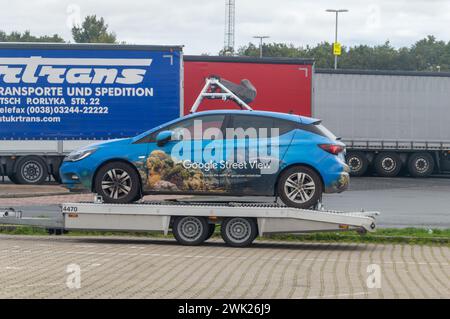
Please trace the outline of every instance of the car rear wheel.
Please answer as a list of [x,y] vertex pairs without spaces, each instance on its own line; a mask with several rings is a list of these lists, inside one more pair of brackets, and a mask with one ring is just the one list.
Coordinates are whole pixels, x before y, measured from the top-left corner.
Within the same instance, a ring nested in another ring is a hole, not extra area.
[[350,174],[353,176],[361,176],[365,174],[367,170],[368,166],[369,163],[367,158],[364,153],[360,152],[352,152],[347,154],[346,159],[348,165],[350,169]]
[[375,169],[378,175],[384,177],[393,177],[397,176],[400,172],[402,168],[402,163],[401,159],[399,155],[395,153],[384,152],[379,154],[375,157],[374,164]]
[[426,153],[414,153],[409,157],[408,164],[408,170],[411,176],[416,177],[427,177],[431,175],[434,169],[434,159],[430,154]]
[[97,194],[101,195],[104,201],[108,203],[129,203],[135,201],[136,198],[139,198],[140,188],[139,176],[133,167],[127,163],[119,162],[111,162],[101,167],[97,173],[95,179],[95,189]]
[[279,195],[284,204],[292,207],[305,209],[310,208],[316,204],[322,195],[323,189],[321,180],[318,174],[310,168],[301,166],[297,166],[288,169],[280,176],[277,189]]

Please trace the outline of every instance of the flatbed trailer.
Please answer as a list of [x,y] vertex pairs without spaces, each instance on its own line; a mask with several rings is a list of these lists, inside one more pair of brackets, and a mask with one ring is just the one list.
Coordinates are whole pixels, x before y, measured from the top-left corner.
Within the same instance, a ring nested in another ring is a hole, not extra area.
[[375,231],[378,212],[343,212],[320,209],[300,209],[288,207],[277,203],[241,202],[171,201],[140,202],[132,204],[107,204],[97,198],[92,202],[66,203],[61,205],[61,215],[55,218],[40,218],[24,217],[22,212],[11,209],[0,209],[0,224],[17,225],[25,225],[50,229],[53,233],[74,230],[117,231],[152,231],[161,232],[167,235],[171,229],[178,243],[185,245],[197,245],[202,243],[212,236],[217,225],[221,224],[221,236],[228,245],[242,247],[250,245],[258,235],[262,236],[277,233],[298,233],[355,230],[362,234]]

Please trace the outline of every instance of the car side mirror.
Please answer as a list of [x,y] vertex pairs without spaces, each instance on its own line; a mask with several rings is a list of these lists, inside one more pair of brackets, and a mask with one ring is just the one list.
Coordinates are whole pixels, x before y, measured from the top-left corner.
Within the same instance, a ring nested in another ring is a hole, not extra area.
[[167,143],[172,139],[173,132],[171,131],[162,131],[158,133],[156,137],[156,142],[159,147],[163,146]]

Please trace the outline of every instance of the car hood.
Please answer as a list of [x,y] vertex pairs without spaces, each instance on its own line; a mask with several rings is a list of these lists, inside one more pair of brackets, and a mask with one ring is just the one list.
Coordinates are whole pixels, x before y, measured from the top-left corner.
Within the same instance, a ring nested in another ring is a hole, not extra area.
[[97,148],[110,147],[114,147],[122,145],[126,145],[131,143],[131,138],[124,138],[120,139],[115,139],[104,141],[99,142],[87,145],[79,150],[86,149]]

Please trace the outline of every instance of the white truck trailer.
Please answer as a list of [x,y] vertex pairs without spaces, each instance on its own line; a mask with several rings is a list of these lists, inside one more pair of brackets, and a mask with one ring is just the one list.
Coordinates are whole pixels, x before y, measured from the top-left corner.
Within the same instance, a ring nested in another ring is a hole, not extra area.
[[342,138],[347,147],[347,161],[354,176],[364,175],[369,168],[373,168],[377,175],[392,177],[399,175],[403,171],[414,177],[426,177],[433,173],[450,173],[450,73],[436,72],[365,71],[357,70],[318,70],[314,73],[314,100],[312,108],[313,116],[322,119],[329,129]]

